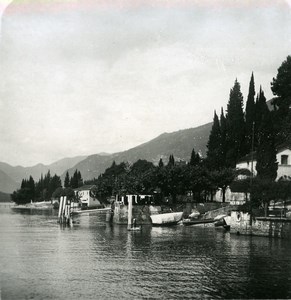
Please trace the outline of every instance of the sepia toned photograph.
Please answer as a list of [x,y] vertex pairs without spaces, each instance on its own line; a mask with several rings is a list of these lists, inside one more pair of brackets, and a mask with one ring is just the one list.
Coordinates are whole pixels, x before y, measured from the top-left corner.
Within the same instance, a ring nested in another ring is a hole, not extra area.
[[0,300],[43,299],[109,300],[118,299],[291,299],[291,0],[11,0],[0,0]]

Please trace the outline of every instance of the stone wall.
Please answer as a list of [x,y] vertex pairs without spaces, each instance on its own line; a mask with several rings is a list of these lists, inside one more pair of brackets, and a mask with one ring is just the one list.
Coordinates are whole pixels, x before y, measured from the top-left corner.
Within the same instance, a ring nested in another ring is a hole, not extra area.
[[230,228],[230,232],[233,233],[245,235],[250,235],[272,237],[287,238],[291,238],[291,220],[285,219],[265,217],[251,218],[249,213],[245,213],[240,211],[232,211],[230,217],[230,223],[229,221]]
[[[144,205],[133,205],[133,209],[132,213],[133,219],[136,219],[136,224],[139,225],[150,225],[151,223],[150,214],[153,213],[158,213],[159,211],[159,207],[157,207],[153,208],[152,206]],[[115,206],[113,215],[112,219],[113,223],[118,224],[124,224],[124,225],[128,224],[128,206],[119,203],[115,203]]]

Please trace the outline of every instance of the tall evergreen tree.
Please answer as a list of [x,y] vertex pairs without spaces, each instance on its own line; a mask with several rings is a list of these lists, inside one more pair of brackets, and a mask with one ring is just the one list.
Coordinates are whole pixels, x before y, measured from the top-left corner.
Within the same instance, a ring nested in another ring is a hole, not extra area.
[[175,164],[175,160],[173,155],[170,155],[169,158],[168,165],[166,166],[174,166]]
[[164,164],[162,159],[161,157],[158,164],[159,168],[165,167],[164,166]]
[[51,179],[50,182],[48,190],[48,198],[51,198],[52,196],[52,195],[57,188],[61,187],[61,181],[60,177],[55,174]]
[[226,115],[227,123],[227,128],[228,134],[226,160],[227,165],[231,167],[235,167],[237,162],[240,157],[246,154],[245,139],[245,125],[243,109],[243,96],[241,92],[239,82],[235,79],[234,87],[230,90],[230,94],[229,101],[227,107],[227,117]]
[[246,131],[246,152],[250,153],[252,148],[252,141],[254,125],[256,117],[256,113],[255,94],[255,88],[254,77],[253,73],[252,73],[249,86],[249,91],[247,100],[246,105],[245,113]]
[[27,187],[29,188],[30,192],[31,201],[32,200],[36,199],[35,198],[35,183],[33,178],[31,177],[33,176],[30,176]]
[[258,142],[256,154],[257,160],[256,168],[257,172],[257,179],[264,180],[273,181],[276,179],[277,175],[278,164],[276,160],[276,154],[275,139],[272,119],[271,114],[267,106],[266,101],[264,94],[261,89],[258,101],[261,113],[261,118],[259,127],[258,132]]
[[22,179],[21,185],[21,189],[28,187],[27,186],[27,184],[26,179]]
[[67,170],[65,177],[64,183],[64,187],[66,188],[70,187],[70,179],[68,171]]
[[79,170],[77,174],[78,182],[78,187],[84,186],[83,185],[83,181],[82,176],[80,171]]
[[70,185],[73,189],[78,188],[78,170],[76,169],[72,177],[71,176]]
[[223,108],[221,108],[220,123],[221,138],[222,156],[222,164],[225,165],[226,158],[227,142],[227,122],[225,117],[224,114]]
[[207,157],[206,161],[209,168],[214,170],[216,169],[220,169],[222,166],[223,162],[223,158],[222,139],[220,125],[218,117],[215,111],[214,113],[213,123],[212,127],[207,145]]
[[194,147],[192,150],[189,164],[192,166],[194,166],[199,165],[200,161],[200,157],[198,152],[197,154],[194,149]]

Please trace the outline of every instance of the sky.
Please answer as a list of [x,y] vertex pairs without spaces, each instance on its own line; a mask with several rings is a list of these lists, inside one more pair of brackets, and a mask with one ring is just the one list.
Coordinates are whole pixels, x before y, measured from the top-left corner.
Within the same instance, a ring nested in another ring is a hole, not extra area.
[[49,164],[61,158],[105,152],[112,153],[126,150],[148,141],[163,133],[196,127],[212,121],[214,110],[220,112],[222,106],[225,110],[229,97],[229,92],[237,77],[246,102],[251,73],[254,72],[256,91],[261,85],[268,100],[273,97],[269,84],[277,73],[277,69],[290,53],[291,45],[291,1],[204,0],[118,0],[20,0],[16,1],[0,0],[1,31],[0,42],[0,161],[15,165],[30,166],[39,163]]

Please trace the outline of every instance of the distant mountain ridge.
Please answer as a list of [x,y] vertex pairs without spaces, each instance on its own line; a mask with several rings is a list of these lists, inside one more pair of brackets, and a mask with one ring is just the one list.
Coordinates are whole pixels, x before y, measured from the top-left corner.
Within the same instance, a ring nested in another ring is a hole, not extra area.
[[20,188],[21,181],[25,178],[27,179],[31,176],[36,180],[40,179],[41,174],[46,174],[50,170],[51,175],[56,174],[60,176],[63,172],[87,157],[88,156],[76,156],[78,157],[66,158],[62,159],[55,162],[49,165],[39,164],[29,167],[16,166],[12,166],[4,162],[0,162],[0,191],[8,193],[12,193],[15,189]]
[[[80,171],[84,180],[96,178],[109,167],[110,167],[113,161],[120,163],[124,161],[131,163],[133,163],[139,159],[144,159],[157,164],[161,157],[166,164],[169,156],[173,154],[176,160],[189,160],[193,148],[203,156],[206,156],[206,147],[212,125],[212,123],[208,123],[206,124],[195,128],[185,129],[170,133],[164,133],[150,141],[125,151],[106,156],[92,155],[81,161],[72,168],[68,170],[70,175],[72,175],[76,168]],[[63,174],[62,179],[64,178],[65,174]]]
[[0,169],[0,191],[4,193],[10,193],[16,189],[18,188],[18,183],[9,176],[4,172]]
[[45,174],[50,170],[51,175],[57,174],[63,181],[67,170],[71,177],[76,169],[80,171],[84,180],[96,178],[108,168],[113,162],[120,163],[124,161],[133,163],[139,159],[144,159],[157,164],[161,157],[166,164],[169,156],[173,154],[176,160],[189,160],[193,148],[203,156],[206,156],[206,147],[212,125],[212,123],[208,123],[198,127],[186,129],[170,133],[163,133],[154,139],[128,150],[112,154],[104,153],[95,154],[87,156],[79,156],[71,158],[65,158],[53,163],[49,165],[39,164],[31,167],[13,166],[0,161],[0,169],[3,180],[0,179],[0,191],[10,193],[19,188],[22,179],[27,178],[31,175],[36,180],[40,179],[41,174]]

